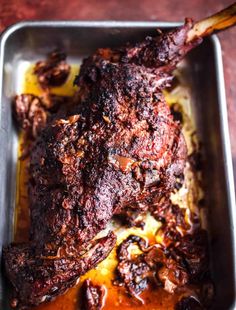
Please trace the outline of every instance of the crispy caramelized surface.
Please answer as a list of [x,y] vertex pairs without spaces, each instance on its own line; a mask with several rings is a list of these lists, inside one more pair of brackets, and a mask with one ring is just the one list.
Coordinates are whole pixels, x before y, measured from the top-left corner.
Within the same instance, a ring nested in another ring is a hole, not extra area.
[[14,98],[13,102],[13,106],[14,118],[16,119],[18,127],[23,130],[28,138],[32,140],[36,139],[40,133],[46,126],[50,122],[54,119],[62,116],[65,117],[69,112],[74,103],[74,98],[69,97],[65,96],[61,96],[53,95],[48,93],[44,93],[41,97],[31,94],[24,94],[18,95]]
[[[119,214],[134,204],[148,208],[153,212],[152,206],[158,203],[161,198],[167,197],[176,184],[176,179],[181,177],[187,156],[187,148],[179,124],[173,118],[162,94],[162,89],[170,84],[171,78],[170,73],[178,62],[199,40],[190,44],[185,44],[187,31],[192,27],[189,20],[185,26],[171,33],[153,39],[149,38],[138,45],[116,50],[102,49],[84,61],[75,83],[79,85],[79,92],[68,117],[60,115],[51,119],[37,138],[31,153],[29,194],[30,192],[31,230],[31,243],[27,245],[12,245],[4,250],[5,264],[9,277],[16,290],[16,303],[24,308],[49,300],[75,283],[77,278],[107,256],[114,245],[114,236],[110,234],[106,237],[102,249],[97,245],[96,259],[91,263],[91,241],[107,224],[114,213]],[[87,260],[83,260],[82,251],[87,251]],[[149,272],[150,266],[146,263],[145,272]],[[72,273],[70,266],[77,266]],[[168,277],[163,271],[162,278]],[[61,264],[64,268],[61,274]]]
[[66,54],[61,52],[55,51],[51,53],[50,53],[47,58],[46,60],[37,62],[34,69],[34,73],[38,76],[38,80],[42,88],[46,89],[53,86],[59,86],[63,84],[66,80],[70,72],[70,65],[65,61],[66,59]]
[[[209,280],[208,268],[207,245],[207,235],[205,230],[197,230],[192,234],[187,234],[182,237],[178,236],[167,245],[163,244],[149,246],[145,240],[138,236],[131,235],[125,240],[121,244],[118,249],[117,254],[118,260],[116,284],[124,286],[127,290],[129,294],[137,298],[137,296],[151,285],[157,287],[163,287],[167,292],[172,293],[188,284],[195,284]],[[133,244],[138,245],[141,254],[133,254],[130,248]]]
[[39,97],[29,94],[22,94],[14,97],[14,105],[13,109],[15,113],[15,117],[20,128],[21,128],[27,132],[29,136],[35,138],[39,133],[46,125],[47,120],[48,116],[45,108],[42,101]]
[[[118,213],[123,208],[136,201],[142,202],[155,192],[155,196],[162,196],[173,188],[176,177],[182,173],[187,153],[185,142],[179,126],[174,120],[161,92],[171,79],[170,75],[166,73],[168,60],[163,58],[163,63],[157,62],[157,68],[144,67],[147,61],[145,57],[143,67],[134,63],[132,57],[130,62],[121,60],[116,63],[110,61],[117,52],[107,60],[107,54],[112,54],[112,50],[99,50],[98,53],[84,61],[76,83],[80,86],[79,94],[80,104],[77,108],[76,114],[66,119],[57,120],[51,125],[47,127],[38,139],[32,152],[31,167],[32,182],[30,188],[31,198],[32,238],[40,242],[50,239],[57,240],[58,244],[64,241],[71,243],[77,242],[82,243],[91,239],[104,228],[114,212]],[[169,36],[164,36],[156,42],[158,49],[164,48],[177,37],[176,42],[180,44],[179,48],[184,54],[184,36],[189,26],[188,24],[179,31]],[[173,63],[174,55],[165,54]],[[179,60],[180,51],[174,56]],[[140,57],[144,57],[141,48]],[[149,47],[149,39],[145,44]],[[52,177],[51,170],[55,172]]]
[[23,244],[17,245],[13,244],[7,248],[4,249],[4,255],[6,262],[6,269],[12,282],[13,282],[16,290],[18,294],[15,300],[15,307],[23,309],[39,304],[43,302],[52,300],[56,296],[63,293],[70,287],[75,285],[78,278],[106,258],[115,244],[116,238],[113,233],[109,233],[108,236],[101,238],[90,244],[89,248],[83,253],[77,253],[69,254],[59,248],[56,256],[49,256],[43,249],[30,244]]

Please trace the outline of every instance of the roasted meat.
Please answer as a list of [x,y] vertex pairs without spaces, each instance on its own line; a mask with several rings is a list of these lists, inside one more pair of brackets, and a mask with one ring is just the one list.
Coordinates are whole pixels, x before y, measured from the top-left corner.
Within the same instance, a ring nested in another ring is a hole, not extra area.
[[[129,294],[136,297],[151,285],[158,287],[163,287],[168,293],[174,293],[177,289],[189,284],[203,283],[209,279],[207,235],[205,230],[197,230],[192,234],[187,234],[183,237],[179,236],[166,246],[161,245],[149,246],[145,240],[138,236],[131,235],[121,243],[117,251],[118,264],[116,269],[117,273],[117,278],[114,284],[125,287]],[[129,247],[134,244],[138,245],[141,254],[133,254]]]
[[44,93],[41,97],[30,94],[23,94],[15,96],[13,103],[13,115],[16,120],[18,127],[25,132],[26,136],[31,140],[35,139],[45,127],[48,123],[55,119],[60,118],[61,116],[65,117],[73,107],[75,98],[64,96],[59,96],[47,93]]
[[15,97],[13,103],[14,104],[13,109],[19,127],[23,129],[27,134],[29,136],[35,138],[39,133],[45,126],[48,118],[47,112],[40,98],[36,96],[29,94],[23,94]]
[[[205,232],[199,228],[189,234],[188,228],[184,223],[185,211],[173,205],[169,205],[169,195],[172,190],[179,187],[187,157],[187,149],[181,130],[181,118],[167,107],[162,90],[172,82],[171,72],[188,51],[201,42],[201,37],[234,24],[235,20],[235,4],[221,12],[194,25],[191,20],[187,19],[185,25],[169,33],[160,35],[154,38],[148,37],[143,42],[116,49],[100,49],[84,61],[75,83],[79,88],[76,98],[69,107],[52,112],[49,102],[31,95],[21,96],[16,99],[16,112],[18,121],[36,140],[31,151],[29,188],[31,221],[30,240],[28,244],[12,244],[5,248],[3,253],[7,275],[15,289],[15,297],[11,306],[25,309],[51,299],[75,284],[80,275],[95,267],[101,260],[105,259],[115,245],[116,237],[110,232],[107,236],[94,240],[97,234],[104,229],[113,215],[129,214],[133,209],[138,214],[151,210],[152,214],[163,222],[162,233],[163,245],[160,241],[156,247],[149,248],[142,239],[133,236],[120,247],[118,271],[121,279],[130,294],[138,294],[144,290],[148,284],[151,274],[167,291],[171,292],[187,283],[197,283],[208,276],[208,262]],[[66,63],[64,54],[55,52],[49,55],[48,59],[37,63],[34,70],[40,84],[48,96],[51,87],[61,85],[68,77],[70,66]],[[102,296],[100,288],[87,282],[88,307],[99,307]],[[125,257],[131,241],[137,243],[143,253],[137,257]],[[199,308],[198,303],[190,297],[179,302],[176,309],[188,309],[189,305]],[[206,296],[212,292],[211,286],[206,285]]]
[[[76,83],[80,85],[78,107],[73,115],[65,119],[59,119],[45,128],[37,140],[32,152],[30,170],[31,177],[30,188],[31,210],[31,239],[41,243],[49,242],[79,244],[89,241],[100,231],[104,228],[113,215],[136,201],[145,203],[152,196],[162,196],[172,189],[178,176],[182,174],[187,154],[186,144],[178,124],[173,119],[161,91],[172,80],[168,72],[168,61],[170,57],[169,70],[173,70],[173,66],[184,52],[190,49],[189,45],[185,46],[186,33],[191,26],[188,22],[183,28],[168,35],[164,35],[156,39],[149,39],[136,47],[124,49],[119,52],[110,50],[99,50],[96,54],[84,61],[77,79]],[[158,60],[155,68],[144,67],[145,63],[151,66],[152,59],[144,58],[142,66],[136,64],[138,55],[134,56],[134,51],[140,50],[140,58],[146,57],[148,48],[152,50],[156,48],[159,52],[163,49],[163,53],[168,59]],[[169,47],[172,52],[166,54]],[[178,42],[179,46],[175,46],[174,42]]]
[[58,248],[58,253],[55,255],[49,255],[45,249],[29,244],[23,244],[17,245],[13,244],[3,250],[6,263],[6,269],[9,277],[14,286],[17,294],[12,304],[13,304],[20,309],[26,309],[43,302],[52,300],[54,297],[65,292],[69,288],[75,285],[79,277],[95,266],[100,262],[105,259],[115,245],[116,239],[113,233],[109,233],[108,236],[101,238],[90,244],[89,248],[81,252],[69,253],[65,251],[68,249]]
[[[188,19],[185,25],[174,31],[154,38],[148,38],[139,44],[118,49],[99,49],[94,55],[84,60],[79,74],[75,81],[79,88],[77,100],[69,114],[48,123],[38,136],[31,152],[29,189],[31,220],[30,245],[11,245],[4,250],[5,264],[9,278],[16,289],[18,304],[24,307],[35,305],[62,293],[66,288],[71,286],[82,273],[95,266],[97,262],[105,258],[114,245],[114,236],[107,236],[108,244],[97,253],[95,263],[83,263],[80,253],[86,249],[97,234],[106,227],[113,214],[118,214],[133,204],[149,206],[154,196],[156,202],[169,194],[182,174],[187,156],[187,150],[179,123],[175,121],[161,91],[172,81],[171,72],[188,51],[201,42],[200,38],[186,44],[187,34],[193,25]],[[74,265],[79,267],[72,271],[69,267]],[[64,267],[61,274],[61,263]]]
[[151,273],[151,268],[145,260],[145,255],[134,255],[134,256],[130,253],[129,249],[131,245],[135,244],[139,247],[141,251],[146,252],[148,245],[146,241],[142,237],[131,235],[121,243],[117,250],[117,254],[118,262],[117,269],[116,267],[117,278],[114,282],[115,285],[124,286],[129,294],[135,296],[139,295],[143,291],[147,288],[148,284],[148,279]]
[[69,75],[70,71],[70,65],[65,61],[66,59],[66,54],[58,51],[54,51],[48,55],[48,57],[46,60],[37,62],[34,68],[34,73],[37,75],[39,84],[40,84],[43,89],[46,89],[50,87],[53,87],[62,85],[66,80]]

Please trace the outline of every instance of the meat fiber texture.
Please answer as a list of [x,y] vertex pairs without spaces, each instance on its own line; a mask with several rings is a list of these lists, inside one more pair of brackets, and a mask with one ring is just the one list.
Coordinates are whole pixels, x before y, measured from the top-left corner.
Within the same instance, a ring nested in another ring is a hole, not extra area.
[[62,117],[46,122],[45,127],[36,138],[34,145],[31,151],[29,188],[31,223],[29,244],[12,244],[4,249],[4,257],[7,274],[15,289],[14,306],[23,309],[50,300],[75,284],[80,275],[95,267],[97,263],[106,258],[115,244],[115,236],[111,232],[104,238],[93,240],[100,231],[104,229],[113,215],[138,202],[149,206],[153,198],[157,199],[168,196],[175,184],[175,179],[182,175],[187,155],[187,148],[178,122],[174,121],[161,90],[170,85],[172,79],[171,72],[186,53],[199,43],[199,39],[187,44],[186,36],[193,23],[188,20],[185,25],[174,31],[154,38],[147,37],[144,42],[118,49],[100,49],[92,56],[84,60],[79,74],[75,81],[79,88],[76,100],[68,116]]

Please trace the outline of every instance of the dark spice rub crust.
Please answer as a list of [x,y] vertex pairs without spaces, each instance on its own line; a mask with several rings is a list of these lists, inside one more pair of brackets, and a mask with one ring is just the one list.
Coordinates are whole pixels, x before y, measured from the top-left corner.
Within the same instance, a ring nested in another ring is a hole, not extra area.
[[[67,264],[63,265],[66,270],[61,273],[61,265],[69,259],[72,264],[80,264],[80,256],[76,255],[85,249],[99,232],[104,229],[114,213],[118,213],[131,204],[138,202],[148,205],[150,197],[164,197],[175,187],[175,179],[182,175],[187,155],[186,145],[179,124],[174,121],[161,90],[170,84],[172,78],[170,73],[178,62],[193,47],[200,42],[198,39],[190,44],[185,43],[188,30],[192,27],[191,21],[187,21],[185,25],[174,31],[155,38],[148,38],[142,43],[116,50],[101,49],[82,64],[80,73],[75,82],[79,86],[78,103],[71,112],[69,117],[61,118],[49,123],[37,138],[31,153],[29,194],[30,198],[31,224],[31,242],[28,246],[12,245],[6,248],[4,252],[5,264],[9,278],[16,290],[18,304],[25,308],[38,304],[64,292],[66,287],[70,287],[72,283],[67,273],[70,269]],[[115,244],[113,235],[108,234],[107,243],[101,250],[99,259],[93,264],[83,264],[83,269],[73,276],[73,284],[83,271],[94,267],[97,262],[105,258]],[[39,269],[42,274],[42,286],[38,286],[38,280],[35,274]],[[46,280],[45,275],[49,273],[53,267],[53,277]],[[20,271],[27,265],[27,274]],[[30,254],[30,264],[27,260]],[[50,259],[56,256],[56,261]]]
[[[174,186],[176,177],[182,174],[187,154],[186,145],[178,123],[174,121],[161,91],[171,80],[166,67],[150,68],[123,61],[115,63],[106,59],[108,51],[99,50],[97,54],[85,60],[81,67],[80,74],[76,82],[79,86],[79,104],[74,115],[66,119],[59,119],[45,129],[38,139],[32,152],[30,170],[31,174],[30,195],[31,199],[32,239],[41,242],[50,239],[58,242],[77,243],[81,244],[90,240],[101,230],[105,228],[113,214],[135,202],[144,202],[152,195],[162,196],[171,190]],[[182,37],[181,44],[184,44],[184,34],[190,26],[188,24],[173,35]],[[164,35],[163,40],[159,39],[158,45],[166,47],[166,41],[170,41],[169,36]],[[175,57],[180,58],[180,51]]]

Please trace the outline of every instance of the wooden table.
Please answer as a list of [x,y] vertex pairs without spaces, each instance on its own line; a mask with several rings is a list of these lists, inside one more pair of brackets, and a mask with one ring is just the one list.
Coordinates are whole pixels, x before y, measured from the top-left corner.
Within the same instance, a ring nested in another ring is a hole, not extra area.
[[[65,19],[72,20],[125,20],[170,21],[183,21],[185,17],[192,17],[197,20],[218,11],[231,4],[234,0],[138,0],[58,0],[54,1],[50,0],[0,0],[0,31],[4,30],[5,27],[18,21],[25,20],[46,20],[44,19],[53,20]],[[219,35],[222,46],[226,88],[229,122],[234,169],[236,170],[236,140],[233,139],[236,134],[236,44],[236,26]],[[236,171],[235,172],[235,181],[236,179]]]

